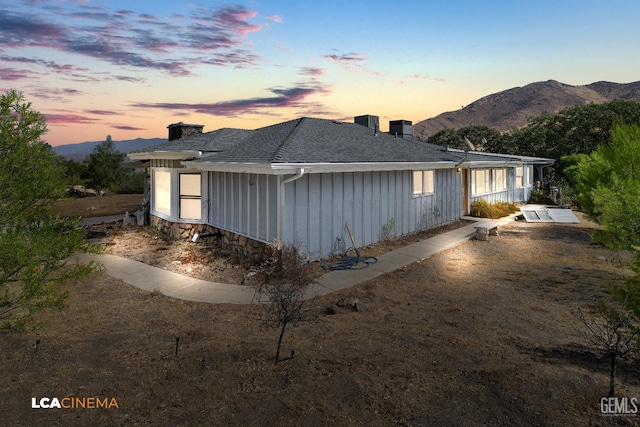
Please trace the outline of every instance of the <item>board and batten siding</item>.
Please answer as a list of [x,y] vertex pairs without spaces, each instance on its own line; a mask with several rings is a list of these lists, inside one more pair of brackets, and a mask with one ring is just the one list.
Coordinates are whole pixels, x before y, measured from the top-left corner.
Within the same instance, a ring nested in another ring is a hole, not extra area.
[[271,175],[224,172],[209,172],[209,185],[208,216],[207,223],[212,226],[231,231],[264,242],[273,242],[277,239],[278,225],[278,177]]
[[348,247],[352,245],[345,227],[345,221],[349,226],[359,247],[381,241],[386,225],[391,235],[398,236],[459,219],[462,200],[460,176],[455,169],[434,170],[434,194],[413,196],[412,171],[385,171],[307,174],[296,180],[286,184],[283,189],[284,209],[282,221],[282,240],[286,243],[294,243],[313,260],[325,256],[334,250],[338,238]]

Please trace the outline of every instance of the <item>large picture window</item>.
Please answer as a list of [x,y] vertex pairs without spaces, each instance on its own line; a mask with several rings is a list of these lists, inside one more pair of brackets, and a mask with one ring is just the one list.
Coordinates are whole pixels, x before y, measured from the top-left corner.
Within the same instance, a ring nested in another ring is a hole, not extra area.
[[434,193],[434,171],[430,170],[426,170],[422,171],[413,171],[413,194],[416,195],[430,194]]
[[179,219],[200,220],[202,215],[201,202],[201,174],[179,174],[180,204]]
[[159,170],[154,170],[153,175],[154,192],[153,195],[153,208],[155,212],[170,216],[171,214],[171,175],[169,171]]

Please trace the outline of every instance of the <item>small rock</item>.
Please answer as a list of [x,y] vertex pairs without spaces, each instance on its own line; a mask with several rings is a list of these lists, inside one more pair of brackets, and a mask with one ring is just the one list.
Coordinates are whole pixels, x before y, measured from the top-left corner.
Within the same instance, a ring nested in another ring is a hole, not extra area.
[[181,263],[181,261],[177,260],[173,261],[170,263],[173,265],[180,265]]
[[364,303],[360,302],[356,302],[353,307],[356,312],[363,312],[368,310],[368,306]]
[[328,315],[335,315],[337,312],[337,307],[335,304],[329,306],[325,309],[325,313]]
[[343,298],[342,298],[335,304],[339,307],[342,308],[347,306],[347,303],[345,299]]

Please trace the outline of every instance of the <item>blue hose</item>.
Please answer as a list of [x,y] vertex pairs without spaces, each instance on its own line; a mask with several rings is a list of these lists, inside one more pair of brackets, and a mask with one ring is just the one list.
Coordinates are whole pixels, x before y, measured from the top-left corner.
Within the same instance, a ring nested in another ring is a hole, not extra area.
[[[377,263],[377,258],[370,256],[359,256],[353,257],[346,254],[351,250],[355,250],[354,248],[350,248],[343,252],[331,251],[325,258],[320,260],[320,265],[325,271],[344,270],[349,270],[347,269],[356,270],[366,268],[371,264]],[[343,254],[342,259],[335,261],[329,261],[329,258],[336,255],[338,253]]]

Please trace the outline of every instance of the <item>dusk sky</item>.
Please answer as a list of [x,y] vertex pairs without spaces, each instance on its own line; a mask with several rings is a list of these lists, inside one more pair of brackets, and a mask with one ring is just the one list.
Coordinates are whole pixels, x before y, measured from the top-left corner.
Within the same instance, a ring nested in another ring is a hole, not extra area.
[[640,0],[518,0],[496,1],[469,0],[363,1],[295,1],[261,0],[222,2],[50,0],[0,0],[0,91],[15,89],[23,92],[34,108],[46,116],[49,131],[43,138],[52,145],[104,140],[108,134],[115,140],[167,136],[167,124],[181,122],[203,124],[205,132],[224,127],[251,129],[304,116],[350,121],[358,114],[379,114],[382,131],[388,130],[388,120],[403,119],[417,122],[460,107],[489,94],[538,81],[553,79],[577,86],[603,80],[624,83],[640,80]]

